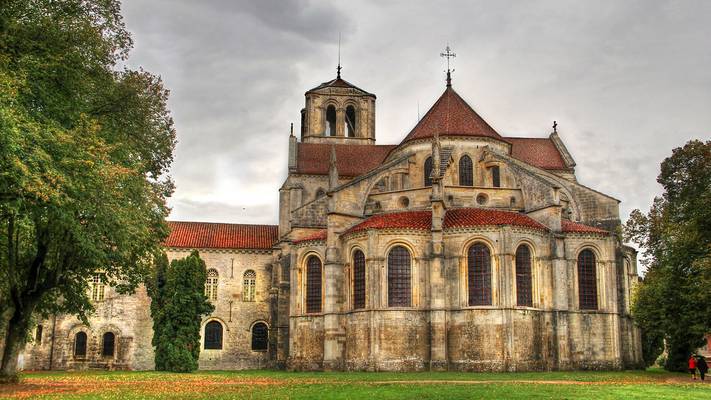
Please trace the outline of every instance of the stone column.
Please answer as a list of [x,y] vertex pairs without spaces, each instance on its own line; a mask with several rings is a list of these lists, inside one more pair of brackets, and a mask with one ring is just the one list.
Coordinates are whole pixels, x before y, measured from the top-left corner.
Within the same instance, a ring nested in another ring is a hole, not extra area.
[[568,343],[569,337],[568,313],[561,313],[556,311],[568,311],[574,306],[574,292],[573,287],[575,284],[572,280],[575,275],[570,272],[569,264],[566,258],[565,243],[565,239],[564,235],[556,234],[551,234],[551,269],[552,275],[551,284],[552,294],[551,298],[554,311],[554,321],[556,329],[556,343],[557,347],[556,352],[557,356],[553,363],[555,369],[565,368],[570,359],[570,351]]
[[440,171],[440,148],[439,137],[435,136],[432,146],[433,167],[432,178],[432,191],[431,196],[432,218],[429,274],[430,340],[430,370],[446,370],[448,366],[447,358],[446,294],[445,289],[443,228],[445,212],[444,195],[444,188],[442,184],[442,171]]
[[335,148],[332,146],[329,175],[328,212],[327,220],[326,257],[324,268],[324,300],[323,304],[324,332],[324,355],[323,366],[325,370],[342,370],[344,366],[345,328],[343,321],[343,298],[345,278],[344,273],[344,264],[339,249],[339,238],[336,231],[338,227],[337,218],[339,218],[336,212],[338,201],[335,189],[338,183],[338,175]]
[[329,216],[326,257],[324,269],[324,301],[323,305],[324,325],[324,355],[323,366],[325,370],[340,370],[344,369],[345,329],[342,322],[343,317],[341,313],[343,306],[342,295],[344,288],[344,267],[337,244],[337,240],[332,221],[332,216]]
[[346,133],[345,130],[345,110],[342,108],[337,108],[336,113],[336,136],[339,137],[344,137]]

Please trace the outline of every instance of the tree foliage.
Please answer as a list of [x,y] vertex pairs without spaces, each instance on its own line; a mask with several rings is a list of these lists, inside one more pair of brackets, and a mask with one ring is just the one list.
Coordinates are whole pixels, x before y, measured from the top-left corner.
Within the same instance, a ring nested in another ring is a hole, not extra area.
[[2,376],[9,380],[16,376],[16,359],[25,342],[33,313],[44,315],[55,312],[73,313],[84,319],[92,309],[87,294],[89,276],[99,269],[106,282],[124,292],[130,291],[146,278],[151,257],[167,233],[165,201],[174,188],[166,174],[173,158],[175,133],[166,103],[168,94],[159,78],[143,70],[118,69],[125,60],[133,43],[123,24],[118,0],[4,0],[0,9],[0,283],[0,295],[8,300],[0,302],[11,315],[2,362]]
[[147,286],[152,300],[151,313],[154,323],[153,345],[155,349],[155,370],[182,372],[190,372],[197,369],[200,349],[200,328],[202,317],[212,312],[213,308],[204,293],[206,278],[206,267],[198,252],[194,250],[187,258],[172,261],[169,267],[167,258],[164,254],[157,257],[154,275]]
[[657,180],[664,189],[663,195],[654,199],[653,205],[647,214],[634,209],[625,227],[626,239],[636,243],[644,249],[643,261],[648,267],[643,283],[636,288],[633,305],[633,314],[645,333],[645,359],[654,359],[662,350],[662,341],[666,341],[668,355],[665,368],[669,370],[685,370],[688,355],[704,344],[704,334],[711,331],[711,220],[711,141],[689,141],[684,147],[674,149],[671,156],[664,160]]

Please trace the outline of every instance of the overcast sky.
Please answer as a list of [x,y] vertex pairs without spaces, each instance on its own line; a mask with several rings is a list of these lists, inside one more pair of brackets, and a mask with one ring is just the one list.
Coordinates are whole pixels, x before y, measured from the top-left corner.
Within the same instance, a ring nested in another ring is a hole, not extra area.
[[553,120],[558,120],[559,134],[576,160],[579,182],[620,199],[623,220],[633,208],[647,209],[660,188],[656,182],[660,162],[675,148],[694,138],[711,138],[711,1],[469,1],[465,2],[367,1],[270,1],[124,0],[123,15],[136,43],[129,64],[162,76],[171,93],[170,102],[179,140],[171,173],[178,187],[171,201],[173,220],[277,224],[278,190],[286,176],[289,124],[294,121],[297,131],[306,90],[335,77],[339,31],[342,36],[343,79],[377,95],[376,134],[378,144],[397,144],[416,123],[418,111],[423,115],[444,90],[444,62],[439,56],[448,42],[455,53],[453,83],[458,93],[503,136],[547,137]]

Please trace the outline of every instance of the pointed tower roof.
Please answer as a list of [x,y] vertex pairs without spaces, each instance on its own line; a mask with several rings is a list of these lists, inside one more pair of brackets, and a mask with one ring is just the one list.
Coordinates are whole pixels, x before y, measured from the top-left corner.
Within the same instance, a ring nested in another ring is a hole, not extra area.
[[339,73],[339,75],[337,78],[323,83],[318,86],[311,89],[306,92],[307,93],[313,92],[328,88],[345,88],[354,89],[360,92],[365,95],[376,97],[375,95],[364,90],[360,88],[341,78]]
[[453,88],[448,85],[445,91],[425,115],[404,139],[402,143],[418,139],[434,137],[436,131],[440,136],[462,136],[489,137],[506,142],[483,118],[479,116],[467,102],[459,96]]

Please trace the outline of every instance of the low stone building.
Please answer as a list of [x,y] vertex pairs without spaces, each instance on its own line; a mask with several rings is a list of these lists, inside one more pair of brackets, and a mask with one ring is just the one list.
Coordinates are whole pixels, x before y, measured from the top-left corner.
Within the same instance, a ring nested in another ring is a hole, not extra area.
[[[279,226],[171,222],[172,232],[165,244],[170,258],[182,257],[197,248],[209,268],[206,293],[216,310],[202,321],[201,369],[229,369],[276,367],[303,370],[442,370],[503,371],[630,368],[641,366],[640,333],[629,313],[630,292],[637,279],[636,252],[619,241],[619,200],[577,182],[575,163],[555,129],[549,136],[536,138],[504,137],[482,119],[454,89],[448,73],[445,91],[425,115],[398,145],[375,145],[375,96],[338,77],[306,92],[299,137],[289,135],[288,177],[279,190]],[[91,295],[98,309],[87,327],[71,316],[44,321],[24,354],[25,368],[153,368],[149,299],[142,287],[132,296],[119,296],[96,280]]]

